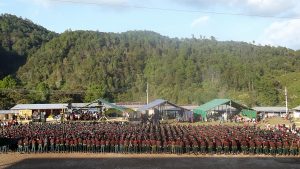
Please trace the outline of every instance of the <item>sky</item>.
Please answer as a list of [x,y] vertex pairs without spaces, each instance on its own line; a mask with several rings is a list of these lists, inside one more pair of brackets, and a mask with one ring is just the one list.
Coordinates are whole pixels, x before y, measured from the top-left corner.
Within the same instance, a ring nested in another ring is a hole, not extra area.
[[147,30],[154,31],[165,36],[183,38],[187,38],[204,36],[208,38],[214,36],[217,40],[224,41],[231,40],[238,41],[242,41],[259,45],[282,46],[297,50],[300,50],[300,1],[296,0],[0,0],[0,13],[7,13],[32,20],[33,22],[58,33],[61,33],[68,29],[75,30],[93,30],[103,32],[124,32],[130,30]]

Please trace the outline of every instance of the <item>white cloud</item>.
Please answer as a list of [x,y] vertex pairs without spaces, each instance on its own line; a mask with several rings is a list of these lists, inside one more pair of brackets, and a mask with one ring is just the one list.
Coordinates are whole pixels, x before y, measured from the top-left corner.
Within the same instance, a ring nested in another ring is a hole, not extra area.
[[[244,13],[260,15],[266,15],[285,16],[294,17],[298,10],[300,6],[300,1],[296,0],[177,0],[178,2],[187,4],[191,6],[196,7],[203,9],[203,8],[207,9],[209,7],[218,7],[217,9],[223,8],[226,10],[231,10],[227,12],[234,13]],[[293,16],[290,15],[293,14]],[[223,12],[225,11],[220,11]]]
[[300,40],[299,42],[300,36],[300,20],[284,20],[286,21],[281,21],[273,22],[270,26],[265,29],[263,34],[260,39],[259,42],[263,44],[268,44],[276,46],[283,46],[297,50],[300,49]]
[[191,23],[191,27],[194,28],[204,24],[205,23],[209,20],[209,16],[202,16],[196,19]]
[[292,11],[289,10],[292,10],[298,5],[300,4],[295,0],[255,0],[247,0],[245,4],[245,6],[248,10],[261,14],[274,15],[287,13]]

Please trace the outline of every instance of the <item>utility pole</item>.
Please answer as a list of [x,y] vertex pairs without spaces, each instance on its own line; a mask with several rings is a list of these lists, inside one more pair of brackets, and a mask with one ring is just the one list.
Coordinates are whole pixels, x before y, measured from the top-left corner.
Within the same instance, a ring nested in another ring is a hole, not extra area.
[[288,96],[286,85],[285,88],[285,96],[286,110],[286,116],[288,113],[288,100],[287,97],[288,99],[287,94]]
[[147,81],[147,87],[146,91],[147,95],[147,105],[149,101],[149,86]]

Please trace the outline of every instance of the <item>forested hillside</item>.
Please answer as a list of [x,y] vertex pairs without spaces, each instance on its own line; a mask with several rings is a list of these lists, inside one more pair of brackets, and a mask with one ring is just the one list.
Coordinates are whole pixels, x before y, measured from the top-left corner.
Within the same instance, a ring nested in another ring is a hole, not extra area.
[[31,22],[30,20],[24,19],[19,18],[13,15],[5,14],[0,16],[0,54],[1,52],[0,60],[0,79],[7,75],[11,73],[15,73],[21,65],[25,64],[27,56],[32,54],[44,43],[48,41],[53,38],[56,34],[47,30],[44,28]]
[[[291,77],[300,72],[300,52],[281,47],[274,47],[231,41],[224,42],[216,41],[214,37],[208,38],[198,38],[180,39],[166,37],[150,31],[131,31],[123,33],[107,33],[92,31],[73,31],[69,30],[59,34],[54,33],[34,24],[29,21],[9,15],[2,15],[0,20],[1,32],[8,32],[0,35],[0,44],[1,64],[9,67],[13,66],[17,70],[1,66],[2,75],[12,74],[0,81],[1,97],[0,104],[1,108],[6,108],[15,103],[68,102],[90,101],[101,96],[115,102],[122,101],[138,101],[145,102],[146,83],[149,82],[150,99],[159,98],[164,98],[179,104],[199,104],[217,97],[230,97],[250,106],[255,105],[284,105],[284,86],[291,88],[290,107],[300,104],[300,85],[289,85]],[[15,62],[16,58],[26,59],[23,63]]]

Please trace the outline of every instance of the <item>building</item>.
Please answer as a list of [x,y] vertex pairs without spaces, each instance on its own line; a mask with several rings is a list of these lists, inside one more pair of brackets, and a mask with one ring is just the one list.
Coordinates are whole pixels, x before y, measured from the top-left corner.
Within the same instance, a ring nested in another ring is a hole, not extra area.
[[300,106],[293,108],[293,117],[296,118],[300,118]]
[[100,105],[106,108],[113,108],[117,109],[121,111],[125,111],[125,108],[106,101],[102,99],[98,99],[97,102],[85,103],[69,103],[49,104],[18,104],[11,108],[10,110],[16,112],[19,116],[21,120],[39,119],[45,119],[49,117],[50,115],[53,117],[63,114],[70,111],[75,110],[73,109],[89,110],[93,109],[94,110],[99,111],[99,109]]
[[200,117],[202,121],[206,121],[209,119],[214,119],[222,117],[225,121],[226,120],[241,112],[244,109],[249,109],[248,107],[238,103],[235,101],[228,99],[214,99],[194,109],[193,112]]
[[[273,116],[281,117],[285,117],[287,115],[286,112],[286,107],[253,107],[252,109],[256,111],[257,111],[257,112],[261,118],[268,117],[275,117]],[[290,109],[289,111],[288,109],[288,113],[291,113]]]
[[21,120],[29,120],[33,118],[40,119],[44,119],[50,116],[50,115],[54,117],[62,113],[66,112],[68,108],[68,104],[18,104],[13,107],[10,110],[18,111],[18,114]]
[[13,120],[19,113],[18,111],[12,110],[0,110],[0,120],[4,121],[7,120]]
[[143,117],[151,117],[155,123],[159,121],[160,120],[173,119],[177,118],[177,120],[184,121],[188,121],[192,119],[193,119],[193,112],[181,106],[179,106],[168,101],[169,100],[160,99],[156,99],[148,104],[140,107],[137,111],[137,118],[141,118],[143,122]]

